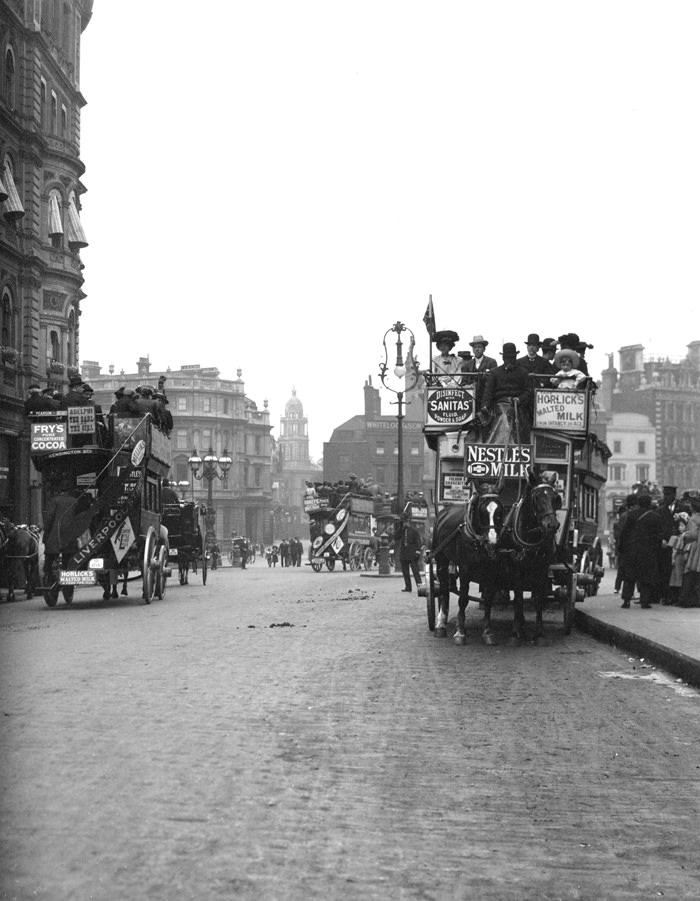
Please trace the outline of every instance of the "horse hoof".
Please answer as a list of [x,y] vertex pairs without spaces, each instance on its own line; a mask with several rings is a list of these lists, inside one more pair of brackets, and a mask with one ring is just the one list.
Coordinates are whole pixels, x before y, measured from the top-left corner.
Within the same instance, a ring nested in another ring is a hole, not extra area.
[[436,627],[433,635],[437,638],[446,638],[447,632],[445,627]]
[[454,639],[454,644],[459,646],[463,646],[466,642],[466,637],[465,635],[455,634]]

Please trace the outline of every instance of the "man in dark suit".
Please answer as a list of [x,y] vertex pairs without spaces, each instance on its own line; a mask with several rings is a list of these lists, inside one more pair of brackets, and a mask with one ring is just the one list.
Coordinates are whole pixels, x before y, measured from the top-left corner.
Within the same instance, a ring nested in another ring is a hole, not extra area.
[[[527,338],[526,345],[527,354],[516,359],[517,364],[530,374],[537,374],[549,377],[551,378],[555,373],[555,367],[546,359],[540,355],[539,351],[542,346],[539,335],[535,333],[530,333]],[[544,384],[545,380],[534,379],[534,383],[538,384]]]
[[419,531],[411,524],[409,516],[402,516],[401,524],[397,539],[400,564],[405,583],[404,592],[412,592],[410,573],[412,572],[417,586],[421,584],[420,561],[422,553],[422,541]]
[[52,390],[47,388],[42,391],[38,384],[32,384],[29,388],[30,394],[25,403],[25,413],[36,413],[59,409],[59,404],[53,399]]
[[[517,362],[517,353],[515,343],[508,342],[503,345],[503,364],[490,371],[487,376],[480,411],[482,421],[490,424],[498,413],[498,419],[493,423],[486,438],[487,443],[502,443],[507,439],[506,431],[512,435],[516,423],[513,401],[517,401],[517,430],[519,439],[522,443],[529,439],[530,417],[532,405],[532,386],[530,376]],[[508,430],[504,428],[507,419]]]
[[662,542],[659,552],[659,581],[654,601],[659,601],[664,605],[669,605],[669,586],[672,570],[672,554],[673,550],[669,543],[671,536],[678,533],[678,526],[675,519],[677,490],[675,486],[664,486],[662,499],[657,508],[657,513],[661,523]]
[[636,582],[638,586],[642,609],[650,609],[655,589],[658,583],[658,555],[662,540],[661,523],[658,515],[651,507],[651,496],[647,494],[640,494],[636,505],[626,517],[621,529],[620,539],[621,565],[623,582],[622,593],[622,607],[629,608]]

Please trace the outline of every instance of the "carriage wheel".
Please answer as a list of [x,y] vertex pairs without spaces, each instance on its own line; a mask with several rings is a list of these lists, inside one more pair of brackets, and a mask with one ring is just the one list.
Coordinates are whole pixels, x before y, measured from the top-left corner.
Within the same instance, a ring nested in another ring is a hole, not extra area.
[[577,573],[571,573],[567,587],[567,595],[564,601],[564,631],[566,635],[570,634],[574,623],[575,611],[575,602],[577,594]]
[[150,604],[154,594],[156,580],[154,567],[157,563],[155,557],[157,541],[155,533],[153,529],[149,528],[144,545],[142,568],[142,597],[147,604]]
[[325,558],[325,562],[326,566],[329,571],[333,571],[335,567],[335,558],[330,556]]
[[359,542],[355,541],[350,545],[349,552],[349,563],[351,571],[356,571],[360,569],[362,565],[362,561],[363,557],[362,552],[362,546]]
[[427,578],[424,578],[426,595],[426,605],[429,631],[434,632],[436,623],[436,615],[437,599],[436,597],[438,584],[437,582],[434,561],[431,559],[428,563],[428,569]]
[[46,605],[52,608],[56,606],[58,600],[59,594],[59,588],[57,584],[55,584],[49,588],[44,590],[43,594]]
[[155,595],[157,599],[162,600],[165,596],[167,585],[167,581],[168,551],[165,545],[160,545],[157,554],[157,567],[155,575]]
[[311,566],[314,572],[321,572],[323,565],[323,560],[311,559]]
[[74,597],[74,586],[67,586],[62,589],[63,598],[66,605],[72,604]]
[[207,578],[208,564],[207,556],[206,552],[203,552],[202,557],[202,583],[205,587]]
[[364,549],[363,558],[363,563],[364,567],[367,571],[371,570],[375,563],[375,555],[373,550],[369,545]]

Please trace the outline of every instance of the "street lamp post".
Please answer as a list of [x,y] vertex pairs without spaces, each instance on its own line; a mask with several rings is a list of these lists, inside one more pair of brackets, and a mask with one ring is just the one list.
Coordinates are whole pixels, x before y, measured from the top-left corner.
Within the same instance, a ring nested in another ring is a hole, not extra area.
[[203,459],[198,455],[196,449],[193,450],[192,456],[187,460],[194,479],[207,481],[207,512],[205,521],[206,525],[206,544],[208,548],[216,541],[215,525],[216,521],[216,512],[213,506],[213,483],[215,479],[225,480],[233,462],[225,448],[222,457],[217,458],[211,446]]
[[[398,447],[398,479],[396,505],[395,513],[400,514],[403,508],[404,492],[403,449],[404,389],[408,387],[406,378],[407,370],[403,355],[403,348],[401,336],[403,332],[409,332],[411,337],[411,347],[414,343],[414,336],[413,331],[398,320],[385,334],[383,340],[385,355],[385,360],[381,362],[379,375],[383,386],[396,395]],[[389,352],[386,341],[390,332],[396,332],[396,361],[392,370],[389,366]],[[390,384],[393,376],[394,384]],[[399,387],[395,387],[398,381]]]

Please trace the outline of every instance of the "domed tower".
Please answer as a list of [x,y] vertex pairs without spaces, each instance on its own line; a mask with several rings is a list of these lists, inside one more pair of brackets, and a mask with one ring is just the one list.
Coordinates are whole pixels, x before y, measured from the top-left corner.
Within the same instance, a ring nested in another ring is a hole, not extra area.
[[279,447],[281,460],[285,463],[299,463],[307,466],[310,460],[309,455],[308,421],[304,414],[303,405],[296,394],[296,389],[292,388],[292,396],[285,405],[285,413],[280,422],[280,432]]

